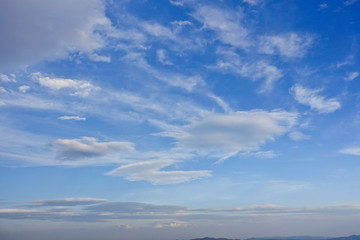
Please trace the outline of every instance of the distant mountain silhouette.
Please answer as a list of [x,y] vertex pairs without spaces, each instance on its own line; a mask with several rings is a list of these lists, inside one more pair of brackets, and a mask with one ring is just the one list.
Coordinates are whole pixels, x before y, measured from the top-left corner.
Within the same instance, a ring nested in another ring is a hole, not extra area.
[[[253,238],[243,239],[246,240],[360,240],[360,235],[353,235],[345,237],[330,238],[326,237],[306,236],[298,236],[280,237],[271,237],[257,238]],[[201,238],[191,239],[192,240],[241,240],[239,239],[233,239],[223,238],[219,238],[203,237],[205,238]]]
[[360,240],[360,235],[351,235],[353,236],[344,237],[330,238],[325,239],[327,240]]
[[[204,237],[206,238],[202,238],[190,239],[193,240],[241,240],[239,239],[234,239],[220,238],[216,238]],[[340,238],[339,240],[341,240]]]

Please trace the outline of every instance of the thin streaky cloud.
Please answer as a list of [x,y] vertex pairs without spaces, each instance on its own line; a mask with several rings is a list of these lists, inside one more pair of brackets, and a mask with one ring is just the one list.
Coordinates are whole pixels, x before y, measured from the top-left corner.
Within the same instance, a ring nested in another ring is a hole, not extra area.
[[58,117],[58,119],[63,120],[72,120],[81,121],[85,121],[86,119],[85,117],[73,116],[62,116]]
[[360,147],[346,147],[348,148],[344,148],[339,151],[340,153],[350,155],[360,156]]
[[155,160],[138,162],[129,164],[123,165],[107,173],[108,175],[121,176],[125,177],[128,181],[148,181],[155,185],[164,184],[171,184],[187,182],[193,180],[211,176],[211,172],[207,170],[191,171],[180,171],[160,170],[168,166],[175,164],[178,161],[170,160],[163,160]]
[[324,114],[333,112],[339,109],[341,106],[340,102],[335,98],[328,98],[328,99],[323,96],[319,94],[322,90],[320,89],[312,89],[306,88],[300,85],[294,85],[290,90],[296,100],[300,103],[304,105],[311,106],[309,107],[319,112]]
[[346,81],[352,81],[358,77],[359,75],[359,73],[357,72],[352,72],[348,73],[348,75],[343,79]]

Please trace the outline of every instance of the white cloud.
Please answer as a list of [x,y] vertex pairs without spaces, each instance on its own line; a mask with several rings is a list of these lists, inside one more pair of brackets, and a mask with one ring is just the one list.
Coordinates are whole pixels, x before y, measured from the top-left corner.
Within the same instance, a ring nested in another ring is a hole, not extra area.
[[171,61],[167,60],[166,51],[164,49],[160,49],[158,50],[157,51],[157,58],[160,63],[164,65],[173,65],[173,63]]
[[177,142],[177,146],[181,149],[185,149],[212,156],[221,156],[220,162],[232,156],[239,152],[255,151],[262,145],[270,141],[274,141],[278,137],[288,132],[297,121],[297,114],[278,110],[269,112],[258,110],[249,111],[245,111],[226,114],[212,114],[200,120],[194,121],[189,125],[182,128],[174,129],[160,133],[160,135],[176,138]]
[[98,142],[96,138],[88,137],[84,137],[77,139],[56,139],[55,143],[58,150],[58,154],[57,157],[62,160],[72,160],[93,157],[98,157],[106,155],[112,152],[121,151],[129,152],[134,150],[134,144],[130,142]]
[[10,75],[10,77],[7,75],[0,73],[0,81],[5,82],[16,82],[15,75],[13,74]]
[[110,20],[105,15],[105,9],[104,2],[100,0],[78,0],[76,1],[70,0],[37,1],[17,0],[11,1],[1,1],[0,14],[0,31],[2,34],[0,41],[0,65],[2,69],[9,69],[27,66],[42,60],[50,60],[62,58],[66,58],[69,54],[76,52],[90,54],[97,50],[101,49],[105,45],[104,34],[111,26]]
[[212,68],[223,71],[228,71],[232,73],[237,74],[244,77],[249,78],[254,81],[261,79],[265,79],[259,91],[261,93],[271,91],[275,82],[284,76],[283,75],[282,71],[275,66],[268,63],[262,60],[255,62],[246,62],[241,59],[239,55],[232,51],[220,49],[217,52],[219,56],[220,56],[215,67],[209,67]]
[[341,104],[334,98],[325,99],[325,97],[318,94],[321,92],[321,89],[310,89],[303,87],[299,85],[294,85],[290,90],[290,91],[294,96],[295,99],[300,103],[311,107],[311,109],[315,109],[316,110],[320,113],[330,113],[335,111],[341,107]]
[[345,154],[351,155],[360,156],[360,147],[348,147],[350,148],[345,148],[340,150],[340,153]]
[[344,2],[344,5],[349,6],[359,1],[357,0],[348,0]]
[[308,49],[313,43],[313,37],[308,35],[304,35],[300,36],[299,34],[293,33],[289,33],[285,34],[265,36],[260,37],[259,51],[266,54],[277,54],[288,57],[304,57]]
[[321,3],[323,4],[320,4],[320,8],[322,9],[326,9],[328,6],[329,5],[325,3]]
[[185,89],[190,92],[192,91],[195,86],[199,86],[204,85],[204,81],[201,76],[197,75],[192,76],[188,76],[180,74],[166,73],[158,71],[153,71],[154,76],[158,79],[170,85],[175,87],[179,87]]
[[189,223],[181,221],[173,221],[169,223],[155,223],[153,227],[156,228],[160,229],[163,228],[173,228],[184,227],[188,227],[189,225]]
[[245,64],[238,70],[240,74],[246,77],[250,78],[254,80],[261,79],[265,79],[265,81],[262,86],[260,90],[261,94],[263,92],[267,92],[271,90],[272,90],[274,82],[278,80],[283,77],[283,74],[281,70],[280,70],[275,66],[269,64],[263,61],[260,61],[254,64]]
[[139,22],[139,26],[148,34],[155,37],[160,38],[166,39],[175,40],[177,39],[176,35],[173,33],[171,29],[164,26],[158,23],[154,22]]
[[98,62],[105,62],[109,63],[111,62],[111,58],[107,56],[101,56],[95,53],[91,53],[93,54],[89,54],[89,58],[93,61]]
[[271,192],[272,193],[284,193],[295,192],[303,190],[311,186],[311,183],[307,182],[288,181],[286,180],[272,180],[267,182],[268,186],[266,187],[267,191]]
[[23,93],[26,93],[30,88],[30,86],[25,85],[21,85],[23,86],[18,87],[18,90]]
[[205,177],[211,176],[211,172],[206,170],[194,171],[162,171],[160,170],[177,162],[173,160],[152,160],[150,161],[144,161],[123,165],[107,173],[108,175],[123,176],[130,181],[138,181],[143,180],[148,181],[156,185],[159,184],[171,184],[187,182],[193,180]]
[[232,112],[232,110],[229,106],[224,100],[217,96],[213,94],[208,94],[208,97],[212,98],[224,111],[226,113]]
[[108,203],[103,203],[87,207],[86,210],[89,210],[93,212],[101,212],[99,213],[107,212],[124,214],[145,214],[143,215],[158,213],[167,215],[168,214],[172,214],[176,213],[180,211],[184,211],[188,209],[188,207],[181,206],[175,205],[158,205],[145,203],[135,202],[106,202]]
[[243,0],[243,2],[245,2],[251,5],[257,5],[263,0]]
[[260,158],[268,159],[273,158],[280,155],[279,154],[279,153],[272,151],[258,151],[254,152],[247,152],[241,153],[241,156],[253,157]]
[[6,99],[6,103],[9,105],[27,108],[29,108],[47,110],[55,110],[65,112],[69,109],[69,106],[67,106],[62,102],[56,100],[52,98],[47,98],[37,97],[36,95],[28,94],[21,94],[14,92],[10,92],[12,93],[8,95]]
[[90,198],[80,197],[76,197],[78,198],[65,198],[61,199],[45,200],[40,200],[31,202],[35,205],[31,205],[31,207],[36,206],[36,207],[49,206],[69,206],[88,205],[96,204],[106,202],[108,201],[106,199]]
[[200,6],[193,15],[195,19],[203,23],[205,29],[209,29],[215,31],[220,41],[226,44],[236,47],[245,48],[250,46],[251,42],[247,38],[248,30],[242,26],[240,22],[241,17],[237,11],[237,13],[223,10],[214,6]]
[[180,6],[184,6],[184,4],[185,4],[183,0],[169,0],[170,4],[172,4],[172,5],[180,7]]
[[58,119],[63,120],[70,120],[83,121],[87,119],[85,117],[73,116],[60,116],[62,117],[58,117]]
[[288,135],[292,140],[297,141],[305,140],[310,139],[310,136],[308,135],[302,134],[304,133],[297,131],[295,131],[288,134]]
[[0,93],[7,93],[7,90],[3,87],[0,86]]
[[189,26],[193,25],[192,22],[188,21],[172,21],[171,24],[173,25],[182,26],[191,25]]
[[97,90],[100,88],[93,85],[89,82],[88,81],[69,79],[53,77],[49,77],[42,74],[42,73],[37,72],[30,75],[32,80],[37,81],[40,85],[48,88],[52,90],[57,90],[66,89],[75,90],[70,95],[82,97],[86,97],[91,93],[89,92]]
[[189,76],[184,75],[171,72],[160,71],[150,66],[150,65],[144,57],[144,53],[134,52],[130,52],[122,59],[133,64],[149,73],[159,80],[164,82],[171,86],[175,87],[179,87],[185,89],[190,92],[192,91],[195,86],[204,85],[205,81],[199,75]]
[[351,81],[358,77],[359,75],[359,73],[357,72],[353,72],[349,73],[347,77],[344,78],[345,81]]

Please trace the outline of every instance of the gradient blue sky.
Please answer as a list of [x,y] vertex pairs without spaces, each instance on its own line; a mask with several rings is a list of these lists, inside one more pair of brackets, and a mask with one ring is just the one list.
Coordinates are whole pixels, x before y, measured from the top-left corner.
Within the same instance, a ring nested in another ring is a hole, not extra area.
[[315,235],[336,236],[360,233],[360,76],[360,0],[311,1],[297,0],[226,0],[222,1],[166,0],[153,1],[79,0],[1,0],[0,8],[0,235],[4,239],[79,239],[178,239],[211,236],[239,238],[278,235]]

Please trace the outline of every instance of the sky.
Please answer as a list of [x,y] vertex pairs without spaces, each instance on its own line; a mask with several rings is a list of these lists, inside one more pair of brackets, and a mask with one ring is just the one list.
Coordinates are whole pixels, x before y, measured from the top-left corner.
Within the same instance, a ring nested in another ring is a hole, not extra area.
[[209,236],[235,238],[300,235],[342,236],[360,233],[360,0],[160,0],[156,1],[144,0],[1,0],[0,8],[0,238],[17,240],[78,239],[174,240]]

